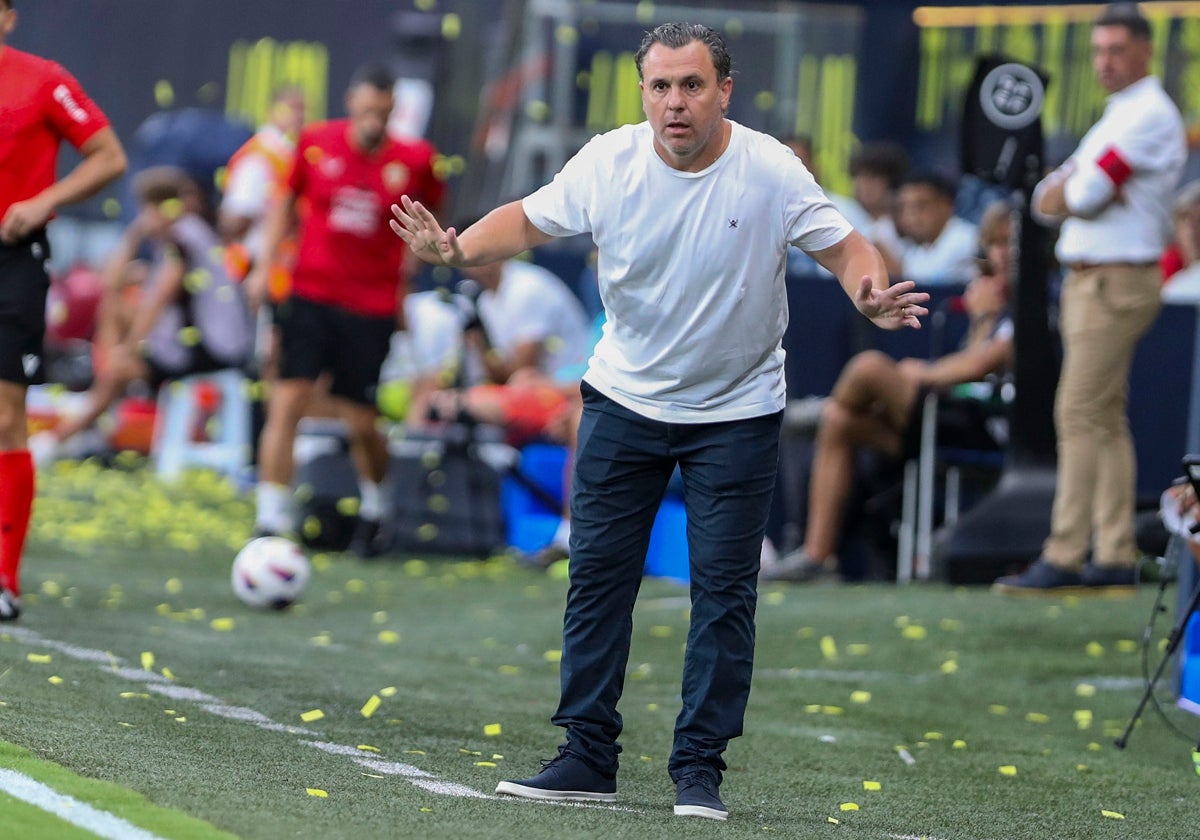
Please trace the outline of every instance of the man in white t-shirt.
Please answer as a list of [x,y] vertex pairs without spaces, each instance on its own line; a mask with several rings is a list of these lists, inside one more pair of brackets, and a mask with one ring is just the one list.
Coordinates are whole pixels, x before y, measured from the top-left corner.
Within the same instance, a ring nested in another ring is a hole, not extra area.
[[443,229],[426,209],[404,196],[391,226],[417,256],[433,264],[466,265],[493,262],[561,236],[590,232],[598,250],[598,284],[607,319],[581,386],[584,406],[572,479],[570,586],[564,620],[560,703],[552,721],[568,731],[557,756],[533,779],[501,782],[496,792],[533,799],[615,801],[621,719],[617,709],[629,653],[633,612],[653,520],[668,480],[677,464],[682,474],[687,510],[692,606],[679,715],[668,770],[677,787],[675,814],[725,820],[727,813],[718,793],[727,742],[741,733],[752,670],[757,573],[777,467],[780,422],[785,395],[782,340],[787,318],[784,273],[788,243],[797,244],[835,274],[860,312],[884,328],[917,327],[928,296],[906,281],[890,287],[879,253],[835,210],[799,160],[778,141],[725,119],[732,88],[731,62],[722,36],[706,26],[669,22],[647,34],[636,56],[646,122],[622,127],[594,138],[545,186],[523,200],[503,205],[462,233]]

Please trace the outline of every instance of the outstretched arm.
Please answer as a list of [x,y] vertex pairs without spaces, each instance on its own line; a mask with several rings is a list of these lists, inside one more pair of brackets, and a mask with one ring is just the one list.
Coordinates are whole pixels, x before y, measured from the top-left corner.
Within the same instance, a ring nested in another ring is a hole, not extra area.
[[835,275],[860,312],[878,326],[887,329],[896,329],[907,326],[920,329],[919,317],[929,313],[923,305],[929,298],[928,293],[914,291],[915,283],[906,280],[890,286],[887,268],[880,253],[865,237],[855,231],[830,248],[812,252],[811,256]]
[[460,267],[488,264],[509,258],[538,245],[544,244],[554,238],[534,226],[526,216],[520,201],[510,202],[492,211],[460,234],[453,227],[443,230],[433,215],[423,205],[404,196],[400,205],[392,205],[394,218],[390,223],[393,231],[405,241],[413,255],[430,264]]

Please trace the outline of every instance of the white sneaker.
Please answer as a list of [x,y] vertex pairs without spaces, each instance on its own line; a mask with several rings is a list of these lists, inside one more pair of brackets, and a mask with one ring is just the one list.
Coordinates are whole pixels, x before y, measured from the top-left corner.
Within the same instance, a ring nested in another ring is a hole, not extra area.
[[14,621],[19,617],[21,610],[21,603],[20,599],[8,590],[0,586],[0,622],[5,622]]
[[58,460],[60,456],[61,445],[56,435],[52,431],[46,430],[35,433],[28,438],[27,446],[36,467],[43,468]]

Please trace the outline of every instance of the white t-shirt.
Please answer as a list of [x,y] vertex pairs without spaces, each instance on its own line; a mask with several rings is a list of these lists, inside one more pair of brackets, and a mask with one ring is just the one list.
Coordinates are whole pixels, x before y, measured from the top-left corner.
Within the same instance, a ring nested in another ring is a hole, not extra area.
[[1167,303],[1192,304],[1200,304],[1200,262],[1181,270],[1168,279],[1162,291],[1162,302]]
[[718,422],[760,416],[782,410],[785,400],[783,335],[787,324],[785,269],[788,243],[812,252],[834,246],[853,231],[791,151],[773,138],[731,122],[731,142],[716,162],[700,172],[683,172],[669,167],[654,150],[649,123],[625,126],[593,138],[548,184],[523,200],[524,213],[537,228],[555,237],[589,232],[598,248],[597,280],[607,319],[584,380],[616,402],[644,416],[665,422]]
[[461,316],[456,306],[436,290],[409,294],[404,298],[405,330],[395,332],[392,337],[389,355],[382,366],[380,380],[385,381],[397,379],[410,381],[444,372],[452,374],[460,362],[461,334]]
[[975,257],[979,250],[978,231],[976,226],[956,216],[951,216],[937,239],[926,245],[920,245],[907,239],[903,240],[903,248],[900,259],[901,265],[901,279],[915,281],[929,285],[940,285],[968,281],[976,272]]
[[589,322],[581,302],[557,275],[543,267],[517,260],[509,260],[502,266],[500,282],[496,290],[483,290],[478,301],[479,314],[493,348],[503,357],[510,357],[519,345],[534,342],[542,343],[542,351],[538,369],[550,377],[560,368],[582,363],[587,358]]

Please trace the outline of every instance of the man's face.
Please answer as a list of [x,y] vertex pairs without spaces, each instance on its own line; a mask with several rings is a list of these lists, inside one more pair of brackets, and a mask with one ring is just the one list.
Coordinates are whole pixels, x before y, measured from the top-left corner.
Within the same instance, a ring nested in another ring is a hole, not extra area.
[[293,137],[298,135],[305,122],[305,102],[303,94],[297,91],[288,93],[277,100],[272,107],[272,121],[280,130]]
[[887,177],[864,171],[852,176],[853,191],[855,200],[874,217],[890,212],[893,197],[890,184]]
[[903,185],[898,192],[896,222],[902,233],[921,245],[928,245],[938,238],[953,212],[952,202],[931,186],[925,184],[915,183]]
[[644,111],[654,133],[656,149],[667,163],[677,169],[702,168],[712,163],[723,139],[723,119],[732,88],[731,77],[718,82],[716,70],[707,47],[698,40],[673,50],[661,44],[654,44],[643,57],[643,80],[640,84]]
[[1150,61],[1151,47],[1149,40],[1135,38],[1126,26],[1094,26],[1091,36],[1093,70],[1102,87],[1111,94],[1119,91],[1147,75]]
[[355,142],[362,148],[369,151],[378,148],[385,139],[388,120],[394,104],[392,91],[382,91],[367,82],[357,85],[347,93],[345,104]]

